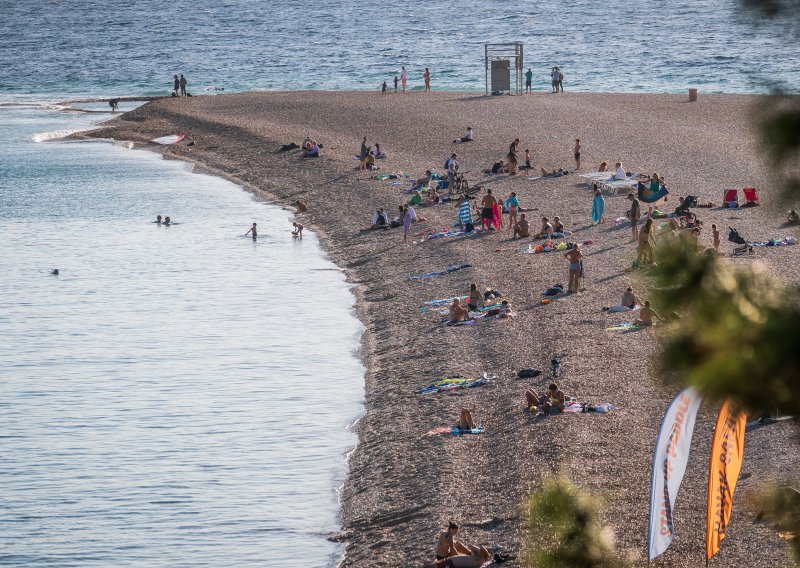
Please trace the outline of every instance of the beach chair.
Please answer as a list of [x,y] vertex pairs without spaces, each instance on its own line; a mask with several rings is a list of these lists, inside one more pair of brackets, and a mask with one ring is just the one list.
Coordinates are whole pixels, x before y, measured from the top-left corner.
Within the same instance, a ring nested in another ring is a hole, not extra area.
[[728,208],[739,208],[738,199],[738,189],[728,189],[724,191],[723,200],[723,207]]
[[742,207],[753,207],[759,205],[759,200],[757,190],[756,188],[743,188],[742,193],[743,191],[744,198],[746,202]]
[[609,181],[599,182],[598,184],[606,195],[616,195],[621,192],[624,194],[632,192],[636,188],[637,182],[629,179],[630,180]]
[[579,177],[585,180],[586,184],[591,186],[593,183],[598,182],[612,181],[613,172],[589,172],[591,173],[580,174]]

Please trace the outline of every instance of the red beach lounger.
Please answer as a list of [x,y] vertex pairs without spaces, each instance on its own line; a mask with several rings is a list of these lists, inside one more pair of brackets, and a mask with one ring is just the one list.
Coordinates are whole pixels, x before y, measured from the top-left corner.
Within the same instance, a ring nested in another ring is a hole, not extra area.
[[746,203],[743,207],[750,207],[759,205],[758,193],[756,188],[743,188],[743,192]]
[[738,189],[728,189],[724,191],[723,202],[723,207],[730,208],[738,208]]

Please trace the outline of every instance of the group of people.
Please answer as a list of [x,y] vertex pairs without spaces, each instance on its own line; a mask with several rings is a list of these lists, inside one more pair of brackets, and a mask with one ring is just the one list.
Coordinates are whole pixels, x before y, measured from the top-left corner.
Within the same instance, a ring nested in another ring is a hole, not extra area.
[[187,85],[187,81],[183,74],[179,76],[174,74],[172,97],[184,96],[191,96],[186,89]]
[[162,219],[162,215],[157,215],[157,217],[154,223],[160,225],[169,226],[173,223],[172,222],[169,216],[167,216]]
[[[398,82],[401,86],[402,92],[405,93],[406,91],[408,80],[408,72],[405,66],[401,67],[400,75],[394,77],[394,92],[398,93]],[[424,92],[430,92],[430,83],[431,75],[430,70],[427,66],[422,76],[424,83]],[[388,94],[388,84],[386,80],[381,85],[381,94]]]
[[449,324],[453,324],[473,320],[472,312],[477,312],[480,308],[484,308],[484,317],[513,318],[515,315],[508,299],[504,298],[501,293],[489,287],[483,294],[479,291],[476,283],[471,283],[466,305],[464,305],[459,297],[453,299],[448,311]]
[[376,159],[386,159],[386,154],[377,141],[373,146],[367,144],[367,137],[364,135],[359,152],[359,170],[372,170],[379,169],[375,162]]

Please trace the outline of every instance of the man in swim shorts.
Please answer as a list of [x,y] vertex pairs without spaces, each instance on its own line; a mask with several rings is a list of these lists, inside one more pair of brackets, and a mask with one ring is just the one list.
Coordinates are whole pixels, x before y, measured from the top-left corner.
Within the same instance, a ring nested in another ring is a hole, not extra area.
[[481,205],[481,217],[484,228],[494,228],[493,223],[494,209],[497,205],[497,200],[492,194],[492,190],[487,188],[487,194],[482,198]]
[[574,157],[576,164],[576,170],[580,170],[581,146],[580,139],[576,139],[574,149]]
[[459,554],[459,547],[464,552],[468,553],[469,551],[455,539],[459,530],[459,526],[456,522],[450,521],[447,530],[440,534],[436,547],[436,560],[441,560]]
[[524,213],[520,215],[520,219],[514,226],[513,238],[526,238],[530,236],[529,229],[529,223],[526,218],[526,216]]
[[254,222],[251,228],[245,235],[246,236],[247,236],[252,233],[252,239],[255,240],[257,239],[257,224]]
[[466,554],[460,554],[443,559],[438,560],[435,562],[425,564],[422,568],[479,568],[492,559],[493,557],[490,551],[484,546],[472,547],[475,549]]

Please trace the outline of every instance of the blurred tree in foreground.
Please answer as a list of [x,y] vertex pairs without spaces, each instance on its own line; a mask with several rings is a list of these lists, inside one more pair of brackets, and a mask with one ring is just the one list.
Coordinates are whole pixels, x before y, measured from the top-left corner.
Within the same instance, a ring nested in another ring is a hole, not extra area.
[[[563,477],[545,479],[542,490],[528,498],[524,512],[525,523],[523,528],[528,534],[529,545],[525,552],[525,559],[529,566],[545,568],[611,568],[628,566],[626,562],[619,558],[615,552],[613,531],[601,521],[599,499],[578,489]],[[534,541],[547,541],[547,545],[533,545]]]

